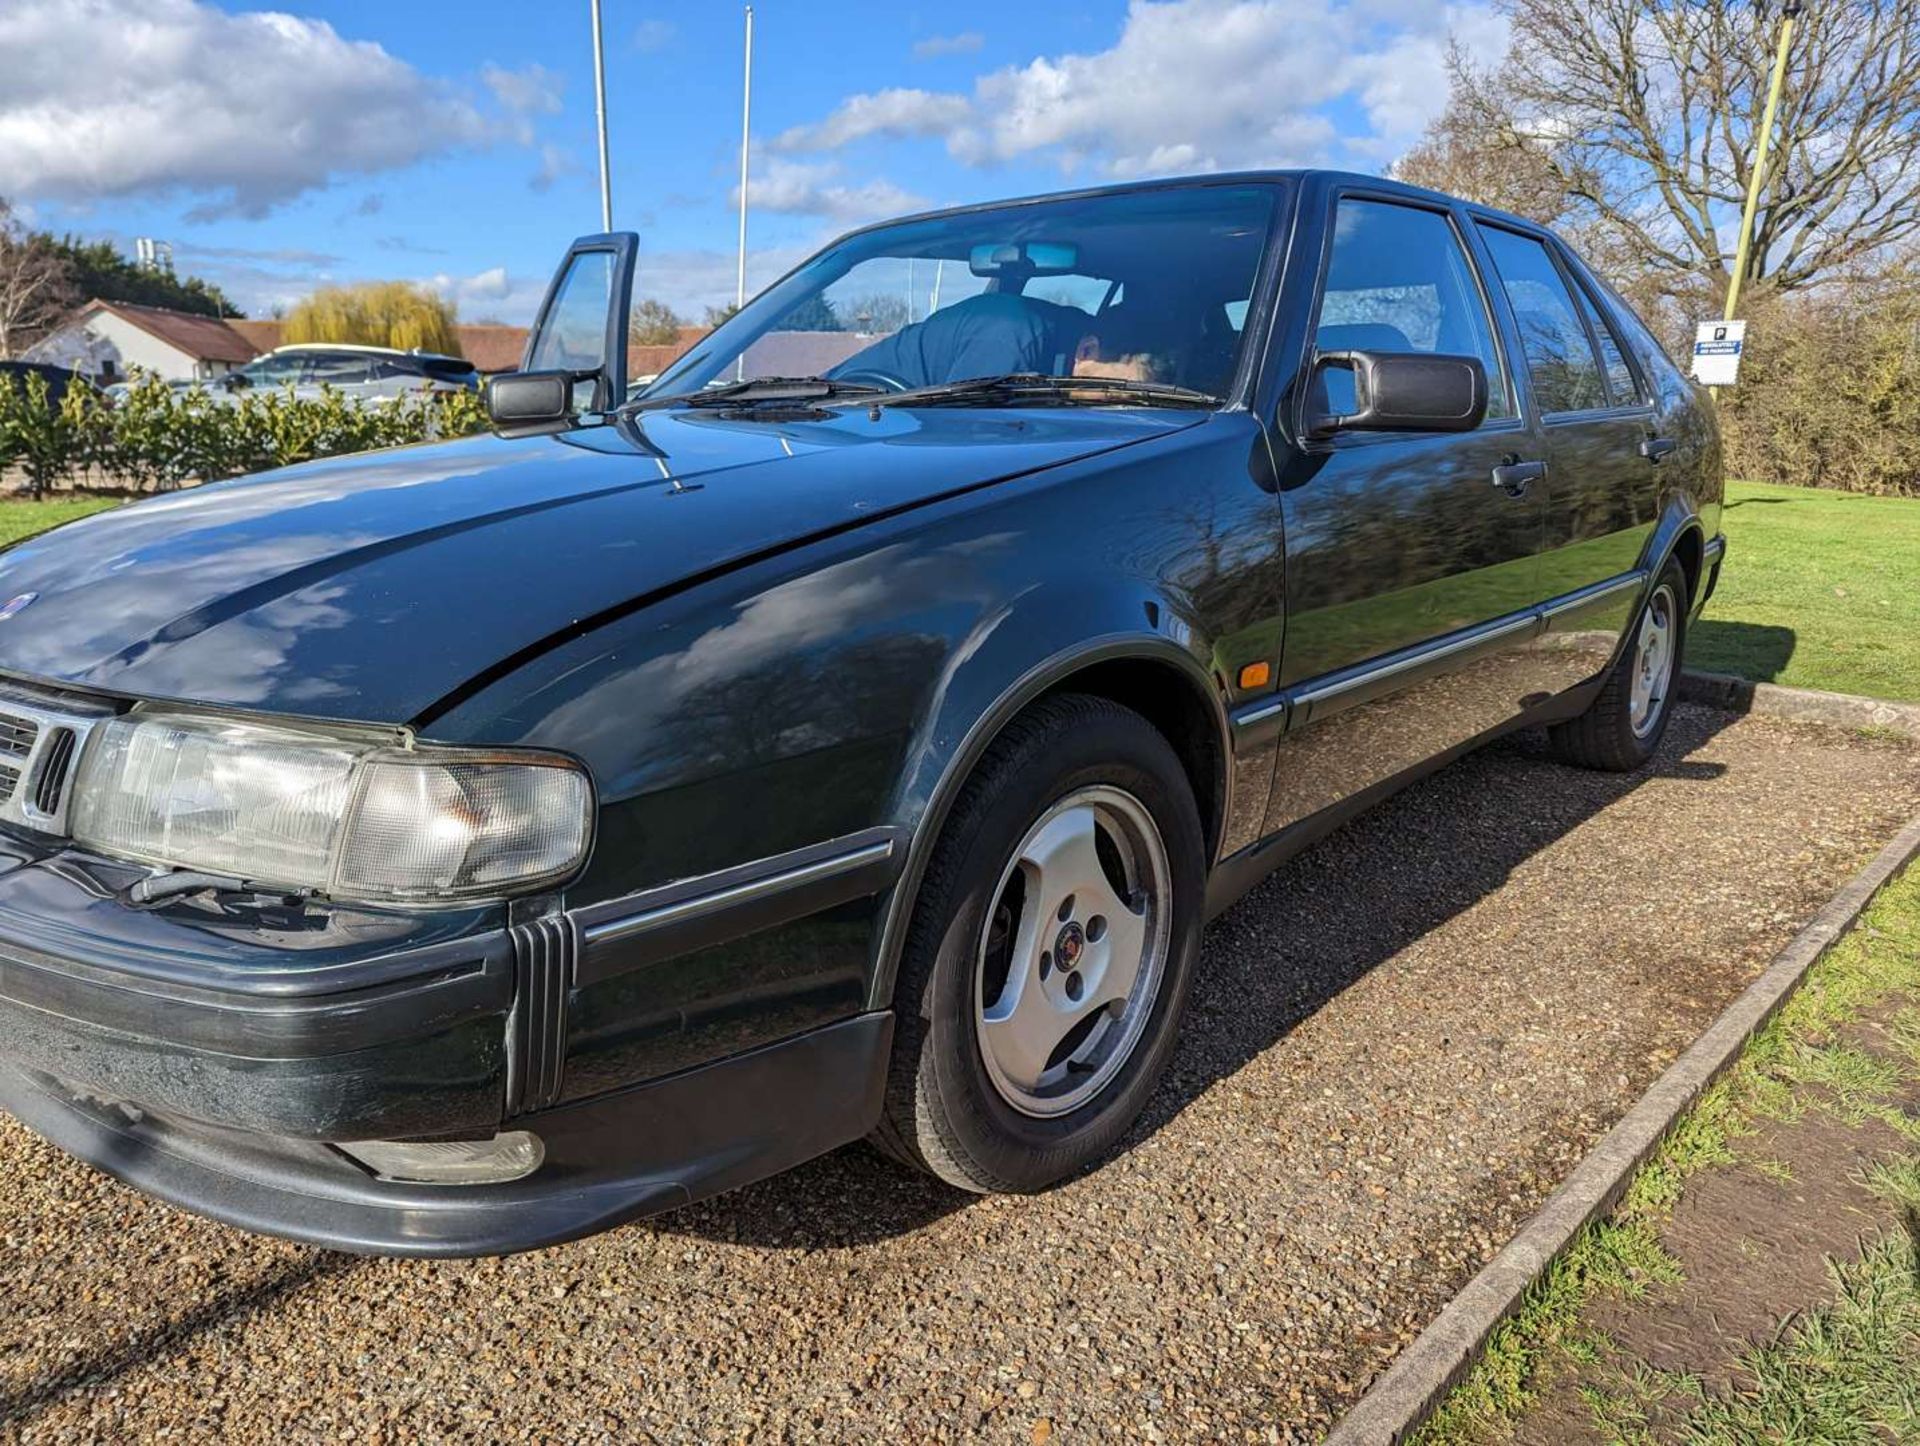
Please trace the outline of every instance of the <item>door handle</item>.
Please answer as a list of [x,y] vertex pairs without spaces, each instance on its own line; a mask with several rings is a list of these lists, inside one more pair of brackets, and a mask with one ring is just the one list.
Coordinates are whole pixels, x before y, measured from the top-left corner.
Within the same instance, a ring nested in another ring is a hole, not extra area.
[[1672,438],[1654,436],[1642,441],[1639,447],[1640,455],[1656,465],[1677,449],[1678,443]]
[[1492,483],[1514,498],[1523,497],[1532,483],[1543,480],[1549,470],[1544,461],[1522,461],[1516,456],[1510,456],[1492,470]]

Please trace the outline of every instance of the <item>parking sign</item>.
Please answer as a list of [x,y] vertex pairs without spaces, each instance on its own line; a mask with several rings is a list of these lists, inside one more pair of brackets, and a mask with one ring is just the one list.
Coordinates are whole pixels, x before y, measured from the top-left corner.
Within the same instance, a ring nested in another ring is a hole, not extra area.
[[1730,386],[1736,384],[1744,343],[1745,321],[1740,321],[1701,322],[1697,329],[1692,372],[1697,381],[1710,386]]

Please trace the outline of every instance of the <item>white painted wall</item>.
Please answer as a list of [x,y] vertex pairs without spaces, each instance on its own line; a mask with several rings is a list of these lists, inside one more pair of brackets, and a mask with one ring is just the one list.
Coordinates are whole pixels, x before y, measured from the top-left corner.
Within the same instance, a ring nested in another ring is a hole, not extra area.
[[[113,313],[102,311],[58,329],[27,350],[26,360],[51,363],[84,373],[98,381],[125,380],[135,367],[153,371],[168,380],[207,379],[234,369],[228,362],[200,362]],[[105,375],[107,362],[112,362],[112,376]]]

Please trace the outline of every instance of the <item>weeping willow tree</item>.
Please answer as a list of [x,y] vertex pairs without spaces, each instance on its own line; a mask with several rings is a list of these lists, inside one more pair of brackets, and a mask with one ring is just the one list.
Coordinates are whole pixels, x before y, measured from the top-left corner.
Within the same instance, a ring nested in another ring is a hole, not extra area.
[[454,305],[427,288],[403,282],[379,282],[321,288],[290,310],[282,326],[283,342],[355,343],[461,356]]

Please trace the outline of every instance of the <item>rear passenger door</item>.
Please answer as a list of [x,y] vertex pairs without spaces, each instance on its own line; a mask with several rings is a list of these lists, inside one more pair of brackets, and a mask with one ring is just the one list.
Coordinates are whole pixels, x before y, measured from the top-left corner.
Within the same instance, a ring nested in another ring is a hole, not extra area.
[[[1539,461],[1539,436],[1523,417],[1496,332],[1489,297],[1472,262],[1460,212],[1401,193],[1337,193],[1327,217],[1318,284],[1312,296],[1302,376],[1311,376],[1314,355],[1350,351],[1472,355],[1483,361],[1491,401],[1484,424],[1470,433],[1342,433],[1326,439],[1296,441],[1279,483],[1287,545],[1288,610],[1281,681],[1293,708],[1278,760],[1266,826],[1273,833],[1514,719],[1536,691],[1532,653],[1542,524],[1541,499],[1523,471]],[[1291,435],[1303,437],[1303,416],[1314,411],[1351,408],[1351,373],[1329,372],[1327,396],[1305,395]]]
[[1541,561],[1541,596],[1549,606],[1549,648],[1571,639],[1592,645],[1566,655],[1567,673],[1557,681],[1567,687],[1598,671],[1638,605],[1640,560],[1657,521],[1656,443],[1650,392],[1627,349],[1556,241],[1484,220],[1477,226],[1503,293],[1544,435],[1548,473],[1542,484],[1544,539]]

